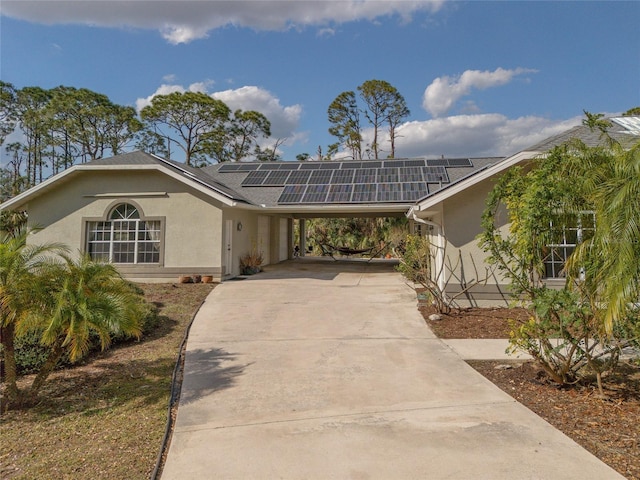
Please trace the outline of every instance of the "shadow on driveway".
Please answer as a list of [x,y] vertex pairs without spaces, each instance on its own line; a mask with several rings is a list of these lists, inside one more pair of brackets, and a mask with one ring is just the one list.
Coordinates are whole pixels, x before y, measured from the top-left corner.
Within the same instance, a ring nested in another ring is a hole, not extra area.
[[243,374],[244,369],[252,364],[240,365],[233,364],[238,355],[219,348],[199,349],[187,352],[185,362],[184,379],[180,401],[181,405],[186,405],[198,399],[205,397],[210,394],[233,386],[237,377]]

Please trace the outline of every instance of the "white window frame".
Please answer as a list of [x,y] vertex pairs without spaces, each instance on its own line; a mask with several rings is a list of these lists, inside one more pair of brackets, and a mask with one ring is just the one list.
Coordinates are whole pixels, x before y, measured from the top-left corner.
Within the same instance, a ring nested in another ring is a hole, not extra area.
[[127,265],[160,265],[162,260],[162,236],[163,231],[162,220],[151,218],[144,218],[139,207],[128,202],[122,202],[111,208],[105,219],[86,220],[86,250],[93,260],[101,260],[116,264]]
[[[564,268],[568,259],[578,245],[586,238],[590,237],[595,230],[595,213],[592,211],[581,211],[574,214],[565,215],[558,215],[558,221],[551,220],[549,226],[552,231],[557,230],[559,235],[556,237],[557,241],[547,245],[549,251],[542,260],[545,268],[544,278],[549,279],[560,279],[566,277]],[[567,224],[566,219],[573,215],[577,218],[575,222]],[[590,222],[584,221],[590,216]]]

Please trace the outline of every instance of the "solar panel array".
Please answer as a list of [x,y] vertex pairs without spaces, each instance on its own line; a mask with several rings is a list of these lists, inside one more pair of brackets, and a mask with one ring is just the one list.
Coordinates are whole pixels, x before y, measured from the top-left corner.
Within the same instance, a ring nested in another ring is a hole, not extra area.
[[278,200],[278,204],[323,203],[412,202],[427,195],[429,183],[436,184],[449,183],[446,167],[472,167],[471,160],[466,159],[418,159],[371,161],[294,162],[236,163],[222,165],[218,171],[222,173],[249,173],[241,183],[242,187],[284,187]]

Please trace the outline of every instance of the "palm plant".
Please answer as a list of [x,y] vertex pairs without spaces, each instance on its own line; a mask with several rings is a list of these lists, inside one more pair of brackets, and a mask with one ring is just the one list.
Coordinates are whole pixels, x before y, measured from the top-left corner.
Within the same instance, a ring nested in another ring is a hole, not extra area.
[[7,403],[11,403],[17,399],[19,393],[17,386],[17,368],[15,358],[14,342],[16,330],[20,328],[31,318],[42,311],[41,307],[50,293],[50,283],[46,280],[52,278],[45,273],[55,268],[56,260],[52,254],[64,252],[64,248],[61,244],[28,245],[27,240],[30,231],[24,227],[10,234],[6,234],[0,240],[0,338],[2,346],[5,366],[5,380],[6,386],[5,395]]
[[112,334],[122,334],[139,338],[142,332],[141,325],[144,314],[144,303],[142,298],[129,283],[124,280],[113,265],[93,261],[87,256],[82,256],[78,261],[65,256],[66,263],[64,271],[59,281],[59,286],[50,298],[50,304],[43,310],[48,313],[46,318],[34,319],[34,323],[26,322],[22,325],[25,331],[31,328],[42,328],[42,343],[50,348],[49,356],[35,378],[29,392],[29,397],[34,398],[64,353],[68,353],[70,361],[74,362],[84,356],[91,348],[91,333],[98,336],[102,350],[109,346]]
[[584,269],[584,278],[591,279],[598,294],[597,306],[607,333],[611,333],[616,323],[624,319],[640,298],[640,142],[628,150],[611,140],[609,147],[594,155],[593,150],[578,145],[578,153],[570,164],[570,172],[574,178],[582,178],[587,197],[595,212],[596,226],[593,237],[579,245],[568,264],[568,270]]

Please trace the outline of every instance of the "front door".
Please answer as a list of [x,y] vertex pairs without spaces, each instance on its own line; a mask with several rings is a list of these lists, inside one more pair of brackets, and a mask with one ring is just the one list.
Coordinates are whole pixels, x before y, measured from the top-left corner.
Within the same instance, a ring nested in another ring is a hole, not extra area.
[[229,276],[233,274],[233,263],[232,242],[233,220],[225,220],[224,245],[224,275]]

